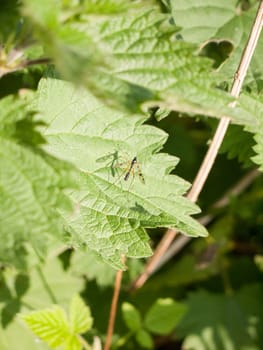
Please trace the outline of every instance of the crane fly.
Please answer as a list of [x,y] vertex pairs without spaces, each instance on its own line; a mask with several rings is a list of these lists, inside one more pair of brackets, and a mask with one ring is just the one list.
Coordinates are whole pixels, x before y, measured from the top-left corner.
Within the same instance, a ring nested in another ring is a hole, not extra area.
[[[120,179],[121,177],[126,183],[130,178],[132,174],[133,181],[136,175],[137,176],[138,176],[140,180],[143,184],[145,184],[145,180],[140,168],[137,156],[135,156],[122,162],[118,162],[118,153],[117,151],[115,152],[99,158],[98,157],[97,162],[106,162],[109,158],[108,166],[110,167],[112,176],[115,177],[116,173],[115,169],[117,168],[121,169],[121,173],[117,178],[110,186],[111,186],[117,183]],[[130,182],[129,189],[132,183],[132,182],[134,181]]]
[[125,181],[129,181],[128,180],[131,174],[135,177],[135,171],[137,171],[138,176],[142,183],[145,183],[144,177],[140,169],[137,159],[136,155],[130,162],[130,163],[127,170],[126,171],[124,178]]

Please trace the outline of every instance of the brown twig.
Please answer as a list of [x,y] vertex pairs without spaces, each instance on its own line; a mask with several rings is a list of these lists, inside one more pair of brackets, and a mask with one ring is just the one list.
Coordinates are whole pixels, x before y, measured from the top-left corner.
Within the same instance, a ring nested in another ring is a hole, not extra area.
[[[111,345],[112,338],[114,327],[118,302],[122,278],[123,271],[119,270],[116,275],[114,289],[111,307],[109,319],[107,332],[106,339],[104,347],[104,350],[109,350]],[[123,255],[122,260],[123,264],[125,262],[125,258]]]
[[[213,165],[219,149],[221,145],[230,121],[230,117],[222,117],[220,121],[212,141],[191,188],[187,196],[192,202],[196,202],[201,191],[205,183]],[[238,97],[248,68],[259,38],[262,27],[263,17],[263,0],[260,3],[254,23],[246,46],[243,52],[240,63],[234,78],[231,90],[231,95],[237,98]],[[146,281],[157,265],[159,260],[167,250],[173,241],[178,231],[169,228],[157,247],[154,254],[147,264],[144,271],[133,284],[133,289],[140,288]],[[236,101],[232,101],[231,107],[235,107]]]
[[0,77],[1,79],[4,75],[12,73],[23,69],[30,66],[44,64],[48,64],[52,62],[50,58],[43,58],[45,57],[31,60],[25,60],[21,62],[20,62],[16,65],[8,67],[10,66],[3,67],[5,66],[0,67]]
[[[215,203],[212,206],[212,208],[221,208],[229,204],[230,198],[238,195],[242,193],[261,173],[256,169],[254,169],[249,172],[240,180]],[[153,271],[152,271],[151,275],[157,271],[174,256],[180,252],[184,247],[187,243],[193,239],[192,237],[182,235],[178,235],[175,240],[166,252],[161,258]],[[215,215],[209,214],[199,217],[198,221],[203,225],[206,226],[214,219]]]

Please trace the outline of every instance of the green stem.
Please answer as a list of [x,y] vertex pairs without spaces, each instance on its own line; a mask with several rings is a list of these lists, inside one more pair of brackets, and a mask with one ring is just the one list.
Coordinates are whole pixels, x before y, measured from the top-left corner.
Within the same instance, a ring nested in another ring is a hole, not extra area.
[[54,304],[57,304],[57,301],[55,295],[54,296],[53,292],[48,284],[44,275],[40,267],[38,265],[37,269],[39,276],[47,292],[51,299]]
[[134,333],[135,332],[131,331],[124,336],[118,339],[118,341],[116,343],[116,347],[122,347],[131,337]]
[[81,344],[85,350],[91,350],[91,347],[90,346],[86,341],[81,335],[78,335],[78,338]]

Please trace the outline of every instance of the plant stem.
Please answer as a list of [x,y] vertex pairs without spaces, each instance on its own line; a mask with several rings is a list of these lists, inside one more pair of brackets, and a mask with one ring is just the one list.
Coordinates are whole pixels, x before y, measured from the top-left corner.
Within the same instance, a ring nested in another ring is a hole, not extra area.
[[[246,174],[229,190],[218,200],[213,204],[211,208],[218,209],[223,207],[229,204],[230,198],[238,195],[242,193],[261,173],[257,169],[253,169]],[[151,274],[152,274],[158,270],[174,256],[180,252],[184,248],[187,243],[194,238],[188,236],[182,235],[178,235],[173,243],[166,252],[161,258],[155,268]],[[205,226],[209,224],[216,216],[212,214],[208,214],[199,218],[198,220],[201,224]]]
[[78,338],[81,344],[85,350],[91,350],[91,347],[81,335],[78,335]]
[[[220,121],[212,141],[204,159],[201,165],[191,188],[187,196],[192,202],[196,202],[201,191],[205,183],[213,165],[219,149],[221,145],[230,122],[230,117],[223,117]],[[231,90],[231,95],[237,98],[238,97],[248,68],[258,41],[262,27],[263,19],[263,0],[260,3],[254,23],[252,27],[248,41],[241,58],[239,66],[233,80],[233,84]],[[155,250],[154,254],[147,264],[144,271],[133,284],[133,289],[137,289],[143,285],[154,270],[162,256],[163,256],[173,241],[178,231],[169,228],[166,233]],[[236,100],[229,105],[235,108]]]
[[[110,313],[106,338],[105,344],[104,346],[104,350],[109,350],[111,345],[112,338],[114,327],[118,302],[122,278],[123,271],[119,270],[116,275],[113,295]],[[122,261],[124,264],[125,260],[125,258],[123,255],[122,257]]]

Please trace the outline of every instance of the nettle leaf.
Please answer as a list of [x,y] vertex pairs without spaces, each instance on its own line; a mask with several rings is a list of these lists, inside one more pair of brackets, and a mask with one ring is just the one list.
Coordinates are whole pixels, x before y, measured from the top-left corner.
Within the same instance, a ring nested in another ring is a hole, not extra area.
[[[229,159],[237,157],[240,162],[242,162],[245,167],[251,166],[251,160],[257,164],[262,165],[263,161],[261,156],[263,143],[262,138],[262,124],[261,117],[263,110],[262,97],[259,95],[251,93],[249,96],[247,93],[242,93],[237,102],[236,113],[241,109],[252,117],[239,122],[236,118],[232,118],[232,122],[240,125],[231,125],[228,130],[220,150],[222,152],[227,152]],[[253,156],[256,152],[257,156]]]
[[[54,61],[56,68],[63,77],[79,85],[83,85],[87,87],[97,96],[101,98],[105,102],[134,112],[139,110],[139,106],[143,102],[154,98],[154,94],[150,91],[133,83],[130,83],[114,76],[109,68],[111,65],[111,55],[106,55],[95,42],[91,34],[79,29],[70,19],[72,11],[72,17],[77,14],[82,14],[91,10],[91,14],[100,10],[102,4],[96,1],[84,3],[77,7],[73,5],[68,8],[61,3],[53,0],[49,0],[44,3],[33,0],[24,0],[23,12],[28,22],[34,27],[34,38],[43,46],[44,54]],[[106,6],[105,10],[110,12],[115,10],[118,6],[119,11],[124,11],[124,1],[122,7],[120,1],[110,2],[104,1]],[[127,5],[125,7],[133,8],[133,4]]]
[[126,11],[131,8],[133,4],[131,4],[125,0],[85,0],[83,4],[84,11],[88,14],[104,15],[118,13],[122,13]]
[[254,119],[253,123],[245,123],[245,130],[249,132],[254,134],[254,139],[256,144],[253,149],[257,155],[251,158],[251,160],[260,166],[260,170],[262,170],[263,158],[262,159],[263,149],[263,131],[262,133],[263,127],[262,119],[263,107],[263,100],[262,95],[257,95],[253,94],[249,95],[245,94],[242,94],[238,102],[244,106],[245,106],[251,110],[251,113],[254,113]]
[[[71,257],[71,267],[75,274],[81,276],[85,276],[89,280],[95,279],[97,284],[101,287],[113,286],[116,276],[116,271],[110,266],[103,261],[98,259],[97,254],[87,249],[83,250],[75,250]],[[130,272],[130,269],[127,270]]]
[[[90,281],[95,280],[97,285],[103,288],[113,286],[115,282],[116,272],[110,265],[99,259],[95,252],[92,251],[85,247],[87,249],[81,249],[76,250],[71,254],[70,263],[72,269],[75,275],[83,277],[84,276]],[[143,269],[143,260],[126,259],[127,271],[123,279],[123,283],[126,285],[130,284]]]
[[[220,50],[219,45],[228,42],[233,46],[233,50],[228,58],[221,67],[220,72],[220,76],[225,80],[232,79],[235,73],[239,63],[243,49],[247,41],[249,32],[255,17],[258,5],[257,1],[247,12],[242,8],[241,3],[234,0],[225,0],[221,1],[215,0],[194,0],[190,2],[186,2],[182,0],[171,0],[169,3],[172,15],[176,25],[181,26],[180,34],[186,41],[207,46],[213,43],[218,45],[218,52],[220,55]],[[259,86],[255,81],[259,82],[262,77],[261,59],[262,55],[262,38],[261,38],[256,50],[248,71],[246,82],[254,85],[256,90]]]
[[[99,26],[96,22],[92,27],[92,21],[77,25],[79,29],[83,30],[94,37],[102,51],[106,52],[110,59],[111,71],[116,78],[139,86],[153,92],[152,96],[144,94],[144,99],[149,102],[144,104],[144,108],[158,106],[166,110],[173,110],[193,114],[201,114],[216,117],[229,116],[241,121],[253,118],[247,111],[240,108],[238,112],[227,105],[234,99],[228,93],[215,87],[218,78],[212,67],[212,60],[196,55],[197,47],[178,38],[178,28],[168,21],[169,17],[152,10],[131,13],[128,17],[118,16],[102,21]],[[122,90],[115,88],[113,83],[113,92],[121,101]],[[111,89],[111,78],[103,84],[105,89]]]
[[60,72],[66,77],[76,82],[76,81],[80,80],[85,71],[96,67],[102,64],[103,59],[97,50],[92,38],[84,32],[80,32],[77,28],[73,28],[71,24],[67,22],[67,9],[64,9],[62,3],[55,0],[48,0],[45,3],[33,0],[25,0],[23,3],[22,12],[26,19],[26,24],[30,23],[34,29],[33,34],[34,36],[44,48],[44,55],[49,55],[55,62]]
[[190,2],[186,2],[182,0],[169,0],[168,3],[174,22],[181,27],[180,34],[186,41],[199,44],[216,35],[218,28],[222,27],[235,16],[237,15],[236,10],[236,0],[224,0],[220,1],[216,0],[194,0]]
[[241,162],[244,167],[249,167],[253,164],[251,160],[252,156],[254,155],[253,148],[255,144],[252,134],[248,132],[244,131],[242,127],[237,125],[231,125],[228,129],[227,133],[220,149],[220,153],[226,153],[229,159],[237,158],[239,162]]
[[188,301],[189,310],[178,326],[176,332],[179,337],[185,337],[183,344],[183,348],[188,349],[216,349],[220,348],[239,349],[259,349],[262,342],[262,309],[261,305],[262,295],[262,284],[248,285],[244,287],[231,296],[209,293],[204,291],[200,291],[190,294]]
[[5,263],[11,263],[21,269],[26,267],[26,254],[25,243],[29,242],[38,254],[43,255],[50,239],[62,237],[63,228],[61,219],[55,208],[60,206],[70,211],[71,207],[69,200],[63,192],[64,188],[74,187],[70,173],[70,168],[63,162],[54,159],[36,147],[31,147],[43,142],[43,137],[35,130],[38,123],[33,120],[32,112],[28,112],[24,102],[8,97],[0,101],[0,118],[1,122],[0,137],[0,165],[1,169],[0,180],[1,201],[0,206],[0,235],[2,242],[0,250],[0,260]]
[[170,23],[168,15],[161,14],[151,6],[142,6],[140,10],[134,10],[127,16],[120,15],[99,16],[95,22],[93,16],[85,14],[80,15],[81,21],[66,21],[67,17],[66,11],[62,5],[50,0],[47,6],[33,0],[25,0],[24,11],[28,20],[34,25],[37,38],[44,47],[45,51],[54,61],[59,72],[67,79],[86,86],[94,94],[108,104],[124,108],[132,113],[140,111],[142,103],[146,109],[157,105],[164,109],[175,110],[180,112],[200,114],[217,117],[224,115],[237,118],[249,118],[244,110],[237,112],[227,106],[233,99],[229,94],[214,87],[218,78],[212,70],[212,61],[206,58],[197,56],[197,46],[182,41],[178,35],[178,28]]
[[[53,155],[73,163],[81,172],[79,180],[80,191],[71,192],[71,197],[75,204],[75,209],[71,216],[65,215],[69,237],[69,242],[74,245],[86,245],[109,263],[118,268],[122,266],[120,259],[121,254],[131,257],[138,257],[147,256],[151,254],[147,235],[143,228],[160,226],[171,227],[176,227],[187,235],[195,236],[206,236],[208,232],[198,223],[189,216],[198,211],[197,207],[183,196],[190,185],[175,175],[168,175],[179,160],[166,154],[154,154],[157,150],[161,149],[168,136],[163,131],[148,125],[141,125],[146,120],[140,116],[128,116],[104,105],[86,91],[78,89],[69,83],[54,79],[43,79],[39,86],[37,107],[48,126],[44,132],[49,144],[44,147]],[[139,160],[131,169],[129,179],[123,179],[135,156]],[[144,178],[144,183],[140,182]]]

